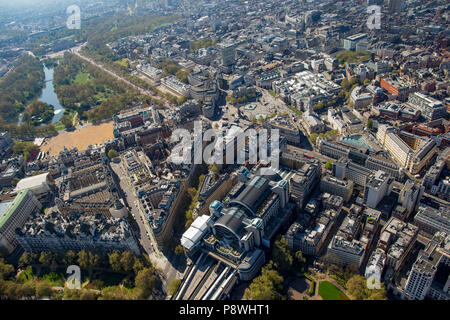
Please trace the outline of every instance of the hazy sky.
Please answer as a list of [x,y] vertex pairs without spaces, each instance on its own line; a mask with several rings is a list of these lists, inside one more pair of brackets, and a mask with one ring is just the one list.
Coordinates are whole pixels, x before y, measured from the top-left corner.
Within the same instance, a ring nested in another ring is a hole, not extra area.
[[44,6],[54,4],[58,4],[56,3],[62,4],[72,2],[72,3],[76,2],[80,2],[79,1],[69,0],[0,0],[0,6],[16,7],[31,6],[37,6],[35,5]]

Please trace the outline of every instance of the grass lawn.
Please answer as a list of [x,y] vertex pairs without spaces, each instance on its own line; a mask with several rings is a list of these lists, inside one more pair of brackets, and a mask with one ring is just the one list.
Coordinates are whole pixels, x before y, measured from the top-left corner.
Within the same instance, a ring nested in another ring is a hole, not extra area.
[[339,52],[336,56],[340,64],[351,63],[355,63],[363,61],[371,58],[371,54],[366,52],[358,51],[345,51],[343,52]]
[[349,300],[349,299],[341,290],[331,283],[327,281],[324,281],[319,283],[319,294],[323,299],[324,300]]
[[74,82],[78,84],[86,84],[90,81],[90,77],[89,73],[83,72],[79,72],[76,77]]

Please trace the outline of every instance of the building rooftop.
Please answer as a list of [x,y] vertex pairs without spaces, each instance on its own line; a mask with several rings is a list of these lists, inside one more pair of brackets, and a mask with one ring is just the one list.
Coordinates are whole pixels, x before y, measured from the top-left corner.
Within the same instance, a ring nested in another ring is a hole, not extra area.
[[[13,201],[11,202],[6,203],[2,203],[2,208],[0,208],[0,229],[5,224],[18,207],[24,199],[29,191],[28,189],[24,189],[20,191],[19,191],[17,195]],[[8,207],[5,209],[6,205]]]

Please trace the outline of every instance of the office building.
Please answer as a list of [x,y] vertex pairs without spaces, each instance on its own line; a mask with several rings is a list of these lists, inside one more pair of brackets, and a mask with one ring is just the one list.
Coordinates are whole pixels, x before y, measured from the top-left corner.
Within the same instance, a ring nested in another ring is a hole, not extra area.
[[408,179],[404,184],[400,192],[398,201],[401,206],[406,209],[407,215],[411,214],[417,207],[424,192],[424,187],[418,184],[413,181]]
[[319,256],[323,248],[329,233],[335,224],[339,217],[340,212],[333,209],[327,209],[319,214],[314,223],[310,223],[310,227],[305,226],[303,222],[307,219],[304,215],[299,217],[297,221],[292,224],[285,235],[285,238],[288,243],[289,248],[294,251],[300,250],[304,255]]
[[54,183],[49,173],[46,173],[38,175],[22,179],[18,183],[15,190],[19,192],[22,190],[29,189],[39,201],[44,202],[50,198],[53,193]]
[[377,247],[385,251],[387,256],[386,265],[393,269],[394,271],[398,271],[403,265],[406,258],[413,247],[419,232],[419,228],[413,224],[404,222],[394,217],[391,217],[382,230],[380,236]]
[[376,173],[370,176],[365,186],[364,195],[364,200],[368,207],[375,209],[379,203],[385,196],[389,195],[392,190],[394,180],[389,175],[382,171],[377,171]]
[[321,192],[326,192],[335,195],[341,196],[345,202],[349,201],[352,195],[354,186],[354,182],[350,180],[341,180],[336,178],[329,175],[322,176],[320,183],[320,188]]
[[416,92],[409,95],[408,102],[414,108],[420,110],[422,115],[429,120],[435,120],[441,118],[445,118],[447,114],[447,108],[445,104],[440,101],[426,95],[422,93]]
[[355,265],[359,267],[361,266],[365,253],[365,247],[363,243],[355,239],[348,241],[342,237],[335,235],[331,241],[328,247],[327,254],[332,256],[337,257],[340,262],[345,265]]
[[39,213],[42,207],[41,203],[36,198],[30,190],[26,189],[19,191],[13,202],[0,202],[0,250],[7,254],[12,253],[16,248],[18,244],[15,234],[15,230],[18,228],[22,228],[31,215],[35,213]]
[[442,205],[438,210],[432,207],[426,206],[421,204],[419,207],[414,219],[415,224],[419,226],[421,230],[422,230],[430,234],[441,231],[450,234],[450,208]]
[[361,34],[356,34],[348,37],[344,39],[344,48],[347,50],[355,51],[356,50],[356,46],[359,42],[367,39],[367,34],[363,33],[359,33]]
[[412,267],[410,272],[402,295],[404,299],[413,300],[423,300],[427,298],[435,300],[450,300],[450,275],[449,271],[450,259],[450,236],[443,232],[437,232],[427,246],[419,255]]
[[68,250],[78,251],[83,250],[99,250],[109,252],[114,250],[125,251],[131,251],[138,255],[140,251],[131,230],[131,228],[125,218],[119,218],[107,217],[101,214],[87,215],[72,212],[68,215],[63,215],[55,211],[52,211],[44,215],[39,214],[32,217],[22,228],[17,230],[16,235],[18,243],[27,251],[39,252],[43,251],[60,252],[64,252]]
[[417,174],[427,165],[431,162],[434,155],[437,151],[437,144],[433,139],[418,136],[402,131],[397,130],[393,127],[386,125],[381,125],[378,129],[376,137],[377,139],[386,149],[400,165],[413,174]]

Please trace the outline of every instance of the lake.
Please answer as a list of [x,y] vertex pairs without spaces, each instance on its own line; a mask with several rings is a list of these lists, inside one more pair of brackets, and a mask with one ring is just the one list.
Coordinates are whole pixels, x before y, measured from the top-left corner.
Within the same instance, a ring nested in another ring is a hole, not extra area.
[[54,72],[53,68],[49,69],[44,66],[45,80],[45,85],[42,92],[41,96],[37,100],[47,103],[54,106],[54,116],[52,120],[52,124],[54,124],[60,120],[63,115],[64,111],[63,106],[59,102],[56,94],[54,90],[53,81],[53,76]]
[[[45,80],[44,87],[40,96],[35,100],[38,100],[54,106],[54,116],[52,120],[52,124],[57,123],[61,118],[63,116],[64,110],[63,106],[59,102],[56,94],[54,90],[53,81],[53,76],[54,72],[53,68],[49,69],[44,66]],[[19,114],[18,125],[22,125],[23,114]]]

